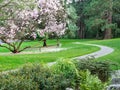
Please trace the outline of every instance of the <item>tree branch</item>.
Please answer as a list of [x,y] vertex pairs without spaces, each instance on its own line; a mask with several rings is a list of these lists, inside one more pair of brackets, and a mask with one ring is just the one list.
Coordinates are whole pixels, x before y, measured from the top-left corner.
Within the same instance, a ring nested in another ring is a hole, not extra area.
[[13,50],[10,48],[6,46],[0,44],[0,47],[2,47],[6,48],[12,52]]
[[2,38],[1,39],[2,41],[10,46],[12,46],[14,49],[14,45],[13,45],[10,43],[9,43]]
[[20,50],[18,51],[21,52],[28,48],[31,48],[31,46],[28,46]]
[[17,48],[18,49],[19,49],[24,40],[25,39],[21,40]]
[[3,7],[5,7],[11,3],[11,1],[8,2],[0,7],[0,11]]

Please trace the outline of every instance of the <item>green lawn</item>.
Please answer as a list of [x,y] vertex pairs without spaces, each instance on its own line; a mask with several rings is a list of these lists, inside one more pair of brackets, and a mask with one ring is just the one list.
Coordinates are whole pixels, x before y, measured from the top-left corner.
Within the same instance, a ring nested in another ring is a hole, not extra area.
[[[0,71],[14,69],[14,68],[18,68],[25,64],[30,62],[35,63],[45,63],[52,62],[60,58],[70,58],[83,55],[99,50],[99,48],[97,47],[89,46],[85,45],[73,44],[73,42],[79,42],[88,43],[92,43],[102,45],[108,46],[115,49],[116,50],[112,53],[103,57],[98,58],[97,60],[107,60],[118,64],[118,69],[120,69],[120,54],[119,56],[120,52],[120,38],[116,39],[106,40],[89,40],[91,39],[86,40],[70,39],[65,39],[61,40],[62,46],[62,48],[70,48],[70,49],[58,52],[45,53],[39,54],[22,54],[24,55],[20,54],[4,55],[0,55]],[[23,43],[22,47],[30,45],[32,45],[32,46],[40,44],[41,47],[42,45],[43,44],[37,41],[28,41],[24,43]],[[56,43],[56,41],[54,40],[49,40],[47,41],[48,45],[55,45]],[[2,53],[9,52],[9,51],[3,48],[0,48],[0,52]]]
[[[70,58],[83,55],[99,50],[99,48],[97,47],[89,46],[85,45],[81,45],[73,44],[73,42],[87,42],[91,40],[69,40],[65,39],[67,40],[61,40],[62,46],[62,48],[68,48],[70,49],[58,52],[53,52],[38,54],[15,54],[9,55],[11,54],[0,55],[0,71],[14,69],[14,68],[18,68],[25,64],[30,62],[31,64],[31,62],[34,63],[45,63],[52,62],[60,58]],[[22,47],[29,45],[35,46],[33,45],[37,45],[41,42],[35,41],[28,41],[24,43],[23,43]],[[56,41],[54,40],[49,40],[48,43],[48,45],[55,45],[56,43]],[[2,53],[9,52],[9,51],[3,48],[0,48],[0,52]]]

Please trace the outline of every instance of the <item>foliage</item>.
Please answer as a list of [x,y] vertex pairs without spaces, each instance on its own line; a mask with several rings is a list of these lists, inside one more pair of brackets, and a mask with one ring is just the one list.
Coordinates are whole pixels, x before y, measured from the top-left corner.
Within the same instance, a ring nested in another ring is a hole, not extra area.
[[61,59],[57,61],[55,65],[51,66],[53,67],[53,72],[60,74],[62,74],[67,78],[74,78],[78,72],[74,64],[75,63],[73,63],[69,60],[68,60]]
[[64,90],[68,87],[75,88],[73,89],[78,90],[80,87],[80,90],[87,90],[89,88],[88,90],[101,90],[99,88],[103,89],[104,88],[103,84],[104,85],[96,76],[92,76],[88,71],[86,72],[83,71],[79,73],[74,63],[68,60],[63,60],[63,59],[59,61],[54,65],[50,67],[46,66],[47,65],[37,64],[30,64],[30,63],[24,66],[20,69],[17,71],[13,72],[9,72],[6,74],[0,74],[0,89],[3,90],[37,90]]
[[[72,6],[75,8],[76,12],[76,13],[78,17],[76,24],[76,25],[78,28],[76,35],[76,38],[83,38],[81,39],[86,38],[88,38],[90,34],[91,36],[92,34],[89,33],[89,34],[85,33],[87,32],[87,28],[85,22],[86,17],[87,18],[84,12],[85,7],[87,7],[87,6],[90,2],[92,0],[81,0],[83,1],[79,0],[73,0]],[[86,35],[86,36],[85,37],[85,35]]]
[[18,76],[16,77],[12,75],[3,75],[5,76],[0,76],[0,83],[1,81],[0,86],[0,90],[39,90],[38,87],[38,85],[30,79],[28,79],[23,76]]
[[90,75],[92,74],[87,70],[86,72],[80,72],[81,81],[80,86],[80,90],[105,90],[105,89],[107,85],[106,83],[102,83],[98,78],[98,77],[94,75]]
[[66,78],[66,77],[59,73],[56,73],[56,74],[48,68],[45,68],[45,66],[37,64],[28,64],[18,71],[13,73],[14,72],[12,72],[7,75],[1,75],[0,78],[1,76],[0,81],[1,81],[0,88],[0,89],[5,90],[7,89],[12,90],[54,90],[52,89],[57,90],[64,90],[62,89],[66,90],[64,89],[69,85],[70,81],[67,79]]
[[[77,15],[80,17],[76,20],[78,21],[76,25],[79,27],[80,27],[78,31],[78,33],[77,33],[79,38],[91,38],[89,37],[100,39],[102,39],[106,37],[108,33],[105,31],[109,29],[109,32],[113,34],[109,35],[108,34],[109,38],[111,36],[115,37],[119,37],[119,31],[117,34],[117,31],[120,30],[116,28],[120,28],[119,19],[120,13],[119,11],[120,7],[119,3],[120,1],[118,0],[106,0],[108,1],[101,0],[103,1],[99,0],[73,0],[72,5],[75,9],[77,13]],[[110,29],[112,29],[112,33],[111,31]],[[105,2],[107,3],[104,3]]]
[[69,38],[75,38],[75,34],[78,29],[79,29],[77,25],[76,25],[78,17],[77,12],[76,14],[76,10],[72,4],[65,5],[68,6],[66,8],[66,12],[68,16],[68,18],[66,20],[67,24],[66,37]]
[[78,70],[87,70],[87,69],[92,73],[90,74],[97,75],[99,79],[103,82],[107,81],[109,79],[110,75],[111,67],[112,63],[105,61],[97,61],[91,60],[87,59],[89,60],[81,60],[76,63]]
[[[86,18],[86,25],[90,23],[93,25],[89,25],[88,28],[93,28],[93,27],[97,30],[98,30],[97,34],[98,36],[96,37],[99,37],[100,30],[105,31],[103,37],[106,38],[110,38],[111,35],[108,36],[108,33],[106,33],[107,30],[109,33],[110,34],[111,34],[111,30],[109,30],[113,28],[110,26],[114,26],[115,23],[112,23],[112,11],[113,13],[112,9],[113,5],[112,3],[114,3],[110,0],[108,0],[105,4],[104,2],[106,1],[102,0],[104,1],[97,0],[96,2],[96,0],[92,0],[87,6],[84,10],[85,14],[88,18]],[[91,30],[93,29],[88,29]],[[97,20],[97,24],[96,22]]]
[[[63,82],[64,81],[66,80],[67,81],[63,83],[65,84],[69,84],[66,86],[69,87],[75,88],[73,87],[78,86],[79,80],[79,75],[78,70],[77,70],[75,65],[74,64],[71,60],[69,60],[61,59],[57,61],[55,65],[52,66],[52,71],[53,69],[54,74],[62,75],[64,78]],[[64,86],[63,88],[65,88]]]
[[61,77],[53,75],[50,69],[42,65],[36,64],[32,65],[34,64],[29,64],[27,65],[26,65],[21,69],[16,72],[12,72],[7,75],[4,75],[6,76],[1,75],[2,78],[0,78],[1,83],[2,82],[0,86],[0,89],[5,90],[7,89],[12,90],[54,90],[52,89],[57,90],[56,87],[57,89],[56,83],[57,79],[59,81]]
[[65,89],[66,87],[70,87],[74,88],[77,84],[76,82],[79,77],[78,70],[77,70],[75,65],[74,64],[71,60],[63,59],[61,59],[57,61],[51,68],[55,76],[56,75],[60,75],[65,78],[64,79],[64,80],[59,81],[62,82],[58,85],[63,88],[60,89]]

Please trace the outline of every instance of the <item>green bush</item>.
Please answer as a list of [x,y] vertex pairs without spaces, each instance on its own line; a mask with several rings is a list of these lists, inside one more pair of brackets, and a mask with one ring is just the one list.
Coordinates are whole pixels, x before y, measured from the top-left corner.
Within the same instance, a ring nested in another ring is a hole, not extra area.
[[52,67],[53,72],[57,74],[62,74],[67,78],[72,78],[76,76],[78,72],[76,67],[74,63],[70,60],[60,59],[62,60],[58,60],[56,63],[56,65],[55,63]]
[[61,81],[58,83],[62,85],[58,85],[62,87],[61,90],[63,90],[68,87],[75,87],[77,84],[78,79],[77,81],[78,78],[79,80],[79,74],[77,69],[76,68],[75,64],[70,60],[60,59],[62,60],[59,60],[56,62],[57,63],[52,66],[52,70],[55,76],[56,75],[60,75],[64,78],[60,80]]
[[37,83],[35,81],[34,83],[32,79],[28,79],[23,76],[19,76],[7,75],[3,75],[5,76],[0,76],[0,90],[39,90],[38,87]]
[[[19,70],[15,72],[12,72],[6,75],[0,75],[0,90],[64,90],[69,86],[71,86],[72,88],[73,84],[75,75],[75,70],[74,72],[75,68],[74,70],[75,67],[74,64],[71,63],[69,62],[71,64],[67,65],[71,67],[67,67],[66,64],[67,66],[66,62],[64,65],[63,63],[60,65],[63,65],[63,68],[56,68],[56,70],[60,71],[62,69],[63,69],[62,73],[60,73],[56,71],[55,72],[55,68],[54,70],[53,67],[49,67],[45,65],[33,64],[28,64],[24,66],[24,67]],[[59,67],[59,65],[57,63],[54,67]],[[72,64],[74,66],[73,70],[72,68]],[[68,75],[67,73],[68,70]]]
[[105,88],[107,84],[101,82],[101,80],[99,80],[97,76],[93,75],[91,75],[91,74],[88,70],[85,72],[80,72],[81,80],[80,86],[80,90],[105,90]]
[[[64,90],[69,87],[69,88],[73,88],[75,90],[100,90],[99,87],[100,89],[103,85],[99,79],[95,76],[93,76],[89,73],[87,72],[83,73],[79,73],[79,71],[83,71],[87,69],[82,66],[86,63],[82,64],[81,65],[79,61],[77,64],[75,64],[70,60],[66,60],[62,59],[58,61],[52,66],[48,67],[47,65],[35,64],[28,64],[23,67],[19,70],[15,72],[13,72],[6,74],[1,74],[0,77],[0,90]],[[86,89],[90,87],[92,89]],[[99,89],[94,89],[94,87],[97,88]],[[81,63],[83,63],[82,61]],[[81,66],[79,66],[80,64]],[[77,65],[77,69],[76,67]]]
[[109,67],[113,64],[111,63],[106,61],[102,61],[88,60],[82,60],[75,62],[75,63],[78,70],[87,70],[88,69],[91,73],[92,74],[97,75],[99,79],[103,82],[105,82],[109,79],[111,71],[111,67]]
[[29,64],[27,65],[26,65],[21,69],[18,71],[13,73],[13,72],[8,74],[8,75],[5,76],[1,75],[2,78],[0,78],[1,83],[0,86],[0,90],[51,90],[46,88],[51,87],[52,81],[51,76],[52,78],[52,74],[50,70],[46,67],[42,65],[36,64]]

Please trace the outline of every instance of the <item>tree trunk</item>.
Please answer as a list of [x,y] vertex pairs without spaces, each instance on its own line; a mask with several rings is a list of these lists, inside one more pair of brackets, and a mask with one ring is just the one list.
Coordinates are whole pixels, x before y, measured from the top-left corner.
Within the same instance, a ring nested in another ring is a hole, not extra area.
[[[106,29],[104,35],[104,39],[111,39],[112,37],[112,30],[113,29],[110,28]],[[111,24],[112,22],[112,13],[110,11],[110,14],[107,20],[108,20],[108,24]]]
[[104,39],[111,39],[112,37],[112,31],[110,27],[109,29],[107,29],[105,30]]
[[46,39],[44,39],[43,42],[43,47],[46,47],[47,46]]
[[97,29],[96,38],[97,39],[99,39],[99,31]]
[[[104,39],[111,39],[112,37],[112,29],[111,28],[107,28],[105,31],[104,35]],[[107,19],[109,25],[110,24],[112,23],[112,13],[111,11]]]
[[[104,39],[111,39],[112,37],[112,29],[111,28],[107,28],[105,31],[104,35]],[[108,14],[108,16],[107,20],[108,24],[111,24],[112,22],[112,0],[110,2],[110,9],[107,14]]]
[[57,40],[57,46],[60,47],[60,43],[58,37]]
[[12,51],[12,53],[15,53],[13,54],[18,53],[19,53],[19,51],[15,49],[15,50]]
[[80,25],[80,29],[78,31],[78,36],[80,39],[84,39],[85,37],[85,26],[81,21]]

